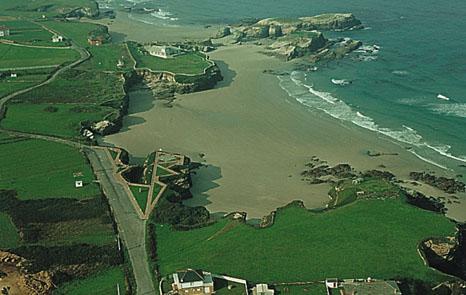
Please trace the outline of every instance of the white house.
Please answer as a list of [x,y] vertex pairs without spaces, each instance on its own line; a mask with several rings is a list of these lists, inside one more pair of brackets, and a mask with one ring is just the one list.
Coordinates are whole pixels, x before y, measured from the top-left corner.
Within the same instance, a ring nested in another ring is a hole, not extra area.
[[10,36],[8,35],[10,35],[10,31],[8,27],[4,26],[0,26],[0,37]]
[[173,279],[174,281],[172,285],[173,293],[178,294],[195,295],[214,294],[214,285],[211,273],[199,270],[187,269],[188,270],[179,271],[173,274]]
[[170,46],[147,45],[145,48],[150,55],[166,59],[167,58],[176,56],[185,53],[185,51],[179,48],[171,46]]
[[267,284],[257,284],[253,289],[253,295],[274,295],[274,291],[273,289],[269,289]]
[[54,35],[52,38],[52,42],[54,43],[63,42],[64,38],[63,36],[58,35]]

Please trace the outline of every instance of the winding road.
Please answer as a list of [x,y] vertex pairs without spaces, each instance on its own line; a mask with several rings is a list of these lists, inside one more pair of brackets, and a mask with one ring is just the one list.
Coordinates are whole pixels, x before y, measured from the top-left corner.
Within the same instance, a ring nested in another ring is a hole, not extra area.
[[[129,195],[122,182],[120,182],[116,176],[117,168],[107,148],[98,146],[91,146],[65,139],[51,136],[19,132],[0,129],[0,131],[11,135],[51,141],[72,146],[78,148],[83,149],[87,156],[99,181],[104,193],[107,197],[118,227],[120,236],[127,249],[132,267],[135,280],[137,285],[136,294],[141,295],[156,294],[155,286],[153,281],[149,264],[149,258],[145,247],[146,233],[146,221],[139,218],[131,202],[132,196]],[[45,81],[31,87],[17,91],[4,97],[0,98],[0,120],[2,119],[6,103],[13,98],[17,96],[53,82],[60,74],[78,65],[92,57],[86,49],[80,47],[73,43],[71,47],[80,53],[80,58],[72,63],[60,68],[51,76]]]

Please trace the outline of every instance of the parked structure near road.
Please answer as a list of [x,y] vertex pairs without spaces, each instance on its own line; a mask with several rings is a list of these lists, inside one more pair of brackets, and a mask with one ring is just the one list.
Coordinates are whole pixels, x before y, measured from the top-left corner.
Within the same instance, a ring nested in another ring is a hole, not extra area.
[[185,51],[179,48],[171,46],[170,46],[147,45],[145,48],[150,55],[166,59],[166,58],[173,57],[180,55],[185,53]]
[[214,293],[214,285],[211,273],[198,270],[188,269],[186,270],[179,271],[172,275],[174,281],[172,285],[173,293],[178,294],[197,295],[212,294]]
[[10,31],[8,27],[4,26],[0,26],[0,37],[10,36],[8,35],[10,35]]

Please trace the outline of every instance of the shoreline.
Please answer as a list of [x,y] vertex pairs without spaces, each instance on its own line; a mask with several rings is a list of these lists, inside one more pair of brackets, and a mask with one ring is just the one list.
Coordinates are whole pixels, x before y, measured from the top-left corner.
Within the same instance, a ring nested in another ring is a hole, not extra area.
[[[217,61],[225,78],[215,89],[184,95],[178,95],[171,108],[164,107],[164,101],[156,101],[149,92],[139,91],[130,94],[130,114],[124,120],[124,129],[116,134],[105,137],[105,141],[124,148],[137,157],[143,157],[155,148],[179,152],[207,165],[193,175],[193,199],[186,201],[187,205],[204,205],[213,213],[219,212],[246,211],[249,218],[259,218],[294,200],[302,200],[307,208],[322,207],[328,200],[329,184],[310,185],[301,180],[300,173],[313,155],[329,162],[329,166],[346,162],[359,171],[378,169],[383,165],[401,180],[406,180],[410,171],[433,171],[442,176],[445,172],[420,160],[404,148],[385,137],[370,131],[340,122],[323,114],[305,108],[280,88],[278,78],[261,72],[266,69],[281,69],[289,65],[275,58],[261,54],[261,48],[253,45],[225,46],[210,54],[211,59]],[[457,220],[466,220],[464,202],[460,204],[448,204],[450,216]],[[387,155],[379,157],[371,157],[366,154],[368,150],[397,155]],[[422,192],[426,190],[432,192],[430,186],[415,187]]]

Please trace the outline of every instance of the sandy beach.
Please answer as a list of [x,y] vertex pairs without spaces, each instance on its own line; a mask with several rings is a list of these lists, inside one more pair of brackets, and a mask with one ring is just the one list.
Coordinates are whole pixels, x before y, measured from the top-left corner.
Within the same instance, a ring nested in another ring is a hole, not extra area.
[[[191,205],[204,205],[212,212],[246,211],[249,218],[258,218],[293,200],[303,200],[309,208],[322,207],[328,200],[329,185],[311,185],[301,180],[300,172],[313,155],[332,164],[348,163],[358,170],[375,169],[382,165],[402,179],[406,179],[410,171],[419,170],[435,170],[435,167],[419,160],[399,146],[371,132],[341,123],[322,114],[309,111],[292,99],[279,87],[277,77],[261,72],[265,69],[278,69],[284,66],[278,59],[261,54],[259,47],[252,45],[224,47],[211,54],[211,59],[217,61],[225,78],[215,89],[197,93],[177,96],[172,108],[166,107],[163,101],[155,101],[150,93],[139,91],[131,94],[130,114],[125,120],[126,128],[119,133],[105,138],[105,142],[124,147],[135,156],[143,157],[154,149],[163,149],[187,154],[195,160],[202,160],[208,167],[201,168],[194,177],[193,193],[195,197],[187,203]],[[368,157],[367,150],[389,153],[397,153],[397,156]],[[199,154],[205,154],[204,159],[199,158]]]

